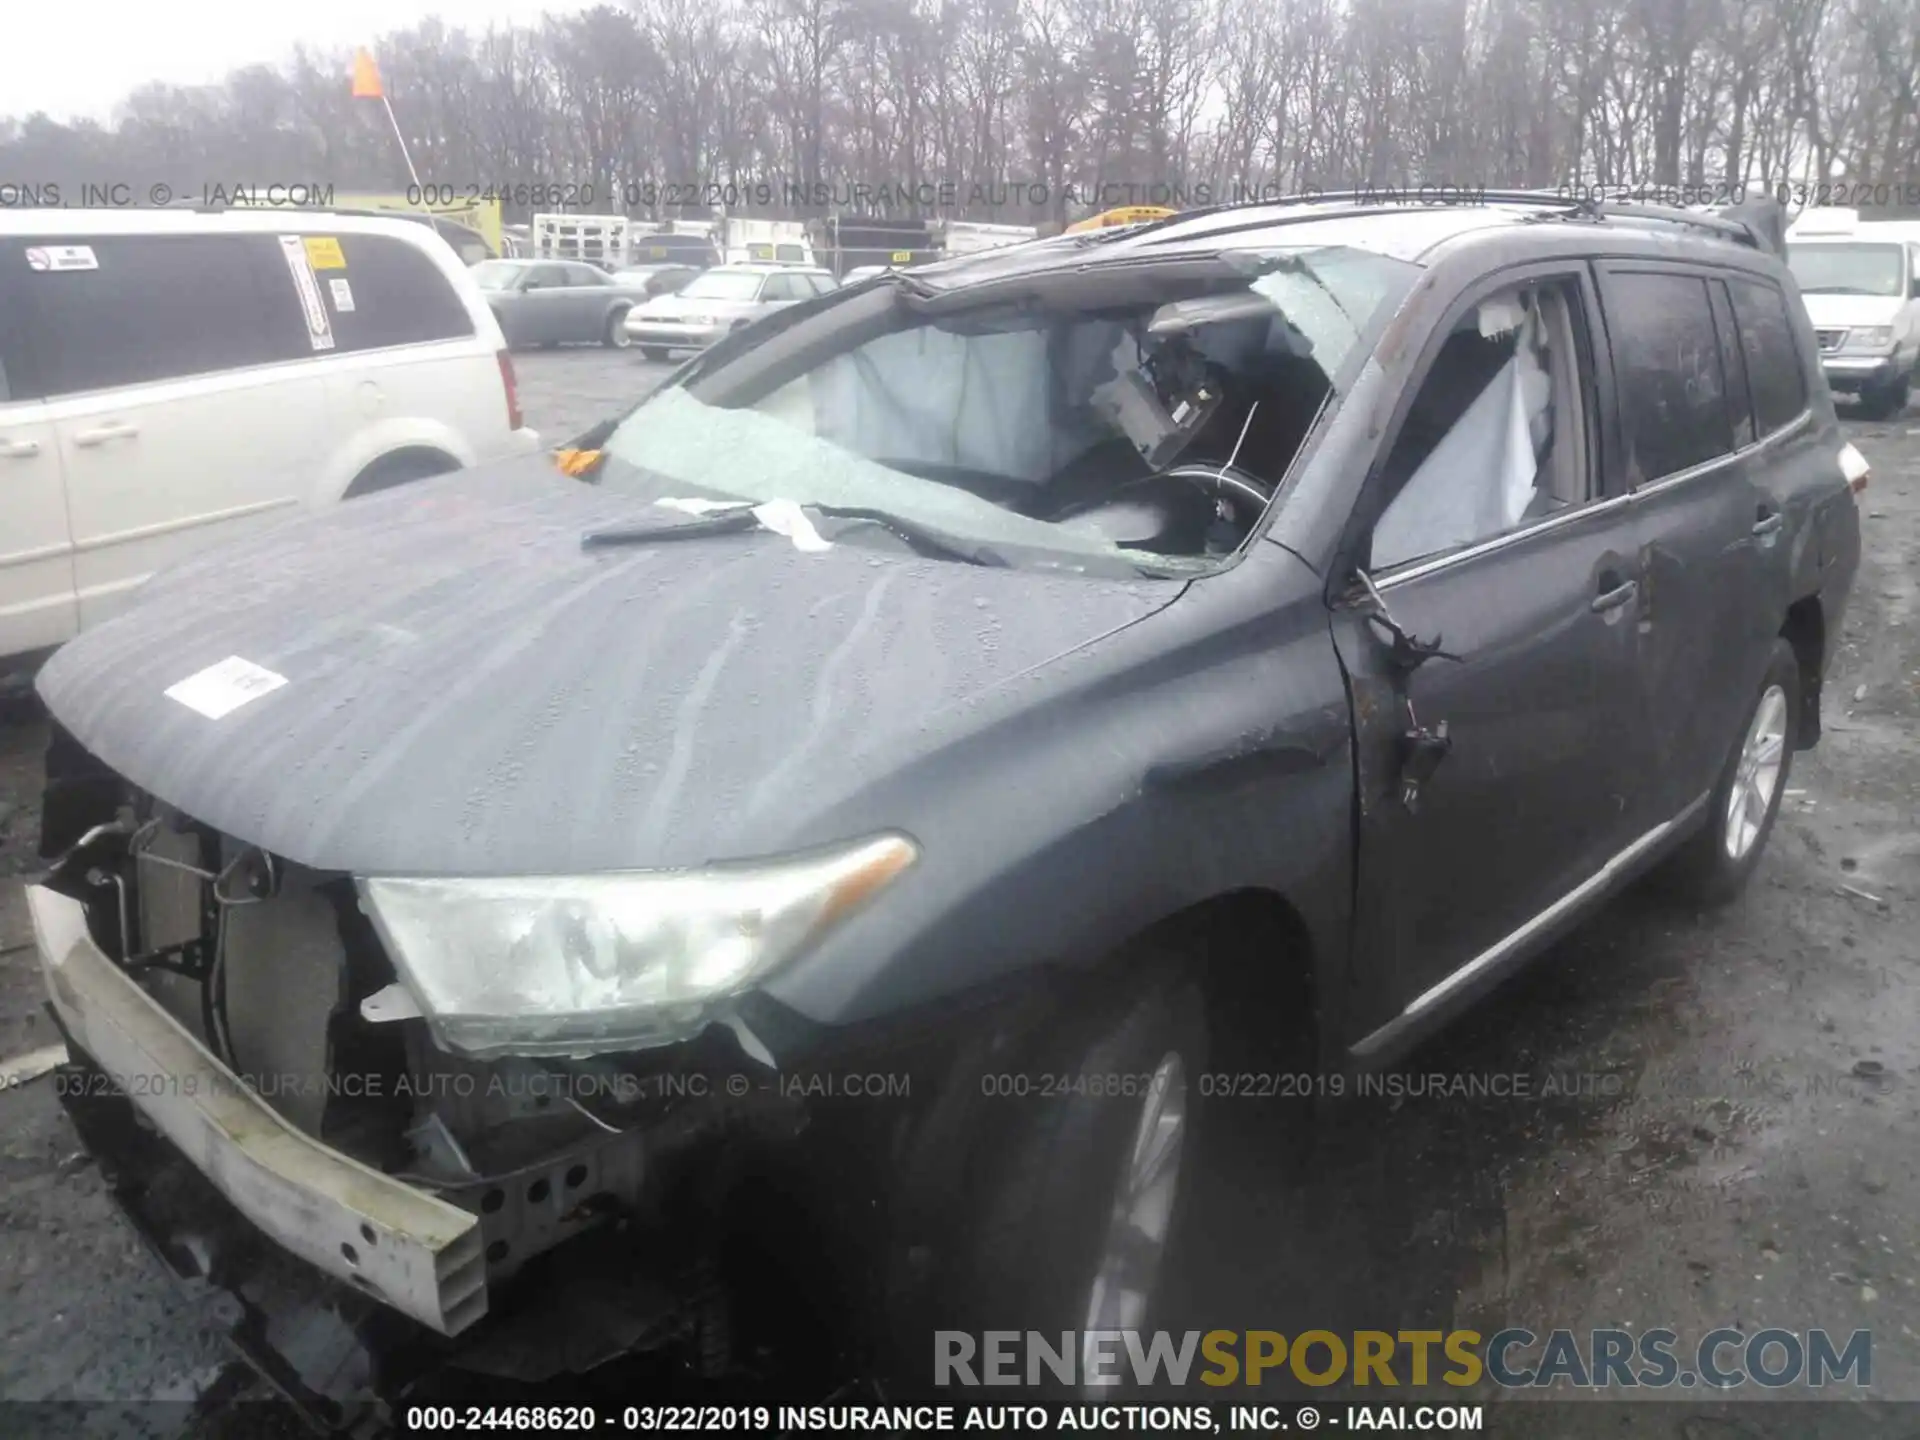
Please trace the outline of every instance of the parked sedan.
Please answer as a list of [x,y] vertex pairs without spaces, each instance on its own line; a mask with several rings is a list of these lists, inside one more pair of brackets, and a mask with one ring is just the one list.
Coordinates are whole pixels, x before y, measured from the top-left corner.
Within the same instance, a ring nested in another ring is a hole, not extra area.
[[615,286],[649,298],[677,293],[701,272],[699,267],[685,264],[648,264],[624,268],[614,271],[612,277]]
[[625,326],[627,315],[639,297],[635,290],[617,284],[614,277],[591,264],[574,261],[491,260],[472,268],[510,346],[549,345],[572,342],[597,343],[624,349],[629,343]]
[[827,270],[774,264],[733,264],[700,273],[675,295],[658,297],[633,309],[626,319],[626,333],[648,359],[663,360],[675,349],[702,349],[730,331],[742,327],[762,315],[837,288],[833,277]]

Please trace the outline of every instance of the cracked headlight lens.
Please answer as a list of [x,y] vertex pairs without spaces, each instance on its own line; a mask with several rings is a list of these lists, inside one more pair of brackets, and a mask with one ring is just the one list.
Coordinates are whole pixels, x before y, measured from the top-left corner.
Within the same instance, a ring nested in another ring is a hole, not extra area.
[[477,1058],[507,1054],[576,1056],[668,1045],[699,1033],[725,1002],[804,950],[908,868],[919,852],[905,836],[885,835],[846,847],[771,861],[689,870],[498,878],[367,877],[357,881],[365,906],[401,975],[443,1047]]

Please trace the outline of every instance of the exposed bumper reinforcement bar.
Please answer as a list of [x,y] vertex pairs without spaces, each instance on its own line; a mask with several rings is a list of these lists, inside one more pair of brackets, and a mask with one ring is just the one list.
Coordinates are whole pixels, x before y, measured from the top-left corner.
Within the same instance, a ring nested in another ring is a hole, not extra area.
[[478,1218],[332,1150],[287,1123],[104,954],[91,939],[81,903],[42,885],[26,890],[41,963],[56,1013],[69,1035],[116,1083],[127,1098],[243,1216],[286,1251],[443,1335],[459,1334],[487,1312],[486,1278]]

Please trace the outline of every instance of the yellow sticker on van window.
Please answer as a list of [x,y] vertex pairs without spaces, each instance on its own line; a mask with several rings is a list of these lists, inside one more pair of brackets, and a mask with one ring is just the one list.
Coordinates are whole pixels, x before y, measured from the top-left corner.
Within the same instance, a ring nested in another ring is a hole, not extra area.
[[316,270],[339,269],[348,268],[338,238],[321,236],[306,236],[303,241],[309,264]]
[[893,251],[891,257],[891,262],[895,264],[907,264],[911,262],[912,258],[912,251]]

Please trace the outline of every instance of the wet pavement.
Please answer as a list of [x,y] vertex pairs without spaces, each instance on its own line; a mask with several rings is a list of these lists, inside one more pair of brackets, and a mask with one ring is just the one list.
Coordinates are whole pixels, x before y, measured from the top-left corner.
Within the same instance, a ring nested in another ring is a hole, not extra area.
[[[1677,909],[1643,887],[1621,897],[1398,1070],[1415,1094],[1351,1099],[1330,1111],[1304,1154],[1275,1140],[1295,1128],[1296,1100],[1207,1100],[1190,1223],[1179,1237],[1170,1326],[1246,1330],[1673,1328],[1682,1351],[1715,1327],[1873,1332],[1872,1397],[1920,1400],[1920,748],[1920,405],[1891,423],[1846,427],[1875,468],[1863,505],[1866,556],[1830,673],[1823,744],[1795,760],[1780,822],[1750,890],[1729,909],[1703,914]],[[121,1225],[44,1079],[0,1096],[0,1399],[203,1399],[199,1411],[145,1411],[144,1433],[257,1433],[242,1385],[215,1386],[228,1357]],[[20,712],[0,719],[0,1060],[48,1043],[15,876],[34,866],[41,724]],[[528,420],[557,442],[653,384],[666,370],[625,354],[575,350],[516,357]],[[1647,1409],[1628,1422],[1612,1406],[1557,1409],[1554,1435],[1729,1436],[1762,1432],[1678,1404]],[[1833,1433],[1799,1419],[1764,1433]]]

